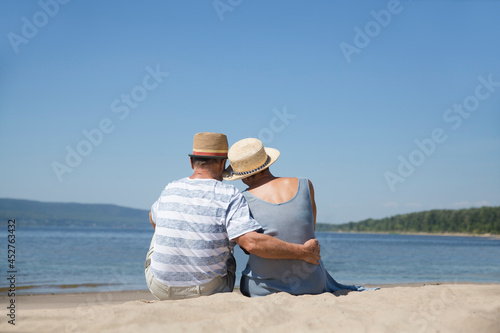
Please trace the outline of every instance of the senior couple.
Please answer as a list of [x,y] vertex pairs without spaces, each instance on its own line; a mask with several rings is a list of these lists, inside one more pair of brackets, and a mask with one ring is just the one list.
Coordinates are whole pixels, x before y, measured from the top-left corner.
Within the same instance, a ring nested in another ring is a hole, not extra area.
[[[316,208],[312,183],[306,179],[274,177],[268,169],[278,158],[281,152],[272,148],[265,148],[260,140],[251,138],[238,141],[228,150],[228,142],[225,134],[204,132],[196,134],[193,141],[193,152],[189,155],[193,172],[191,176],[169,183],[151,208],[150,221],[155,231],[145,262],[146,282],[152,294],[160,300],[189,298],[233,291],[235,281],[236,262],[233,256],[233,249],[236,243],[250,256],[242,275],[240,289],[245,296],[262,296],[283,291],[294,295],[322,293],[345,289],[350,290],[364,290],[363,286],[348,286],[337,283],[326,271],[320,258],[320,246],[315,237]],[[241,180],[249,187],[241,193],[232,185],[221,181],[228,180]],[[225,168],[227,158],[231,166]]]

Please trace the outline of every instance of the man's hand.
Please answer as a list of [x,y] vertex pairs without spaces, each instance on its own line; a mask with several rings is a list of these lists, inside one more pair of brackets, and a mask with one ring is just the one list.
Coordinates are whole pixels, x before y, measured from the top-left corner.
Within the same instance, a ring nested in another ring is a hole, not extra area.
[[316,239],[310,239],[303,245],[305,253],[304,256],[303,260],[307,262],[315,265],[319,265],[319,260],[321,259],[320,252],[320,248],[319,241]]

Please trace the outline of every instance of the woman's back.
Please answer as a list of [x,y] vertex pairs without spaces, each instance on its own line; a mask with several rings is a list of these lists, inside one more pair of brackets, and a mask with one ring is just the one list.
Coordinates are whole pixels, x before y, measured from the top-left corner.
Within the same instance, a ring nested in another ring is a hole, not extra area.
[[[263,228],[265,233],[287,242],[301,244],[315,237],[314,230],[314,219],[309,188],[309,183],[307,179],[288,178],[278,178],[264,185],[243,192],[253,216]],[[275,292],[284,291],[294,294],[315,294],[325,292],[326,276],[322,262],[318,267],[299,260],[272,260],[250,255],[246,268],[243,272],[240,286],[242,293],[248,296],[263,296]]]
[[254,196],[260,199],[269,203],[276,204],[280,204],[289,201],[294,198],[297,194],[298,189],[299,185],[299,179],[290,177],[279,177],[266,182],[265,184],[258,186],[254,188],[250,187],[247,191],[251,193]]

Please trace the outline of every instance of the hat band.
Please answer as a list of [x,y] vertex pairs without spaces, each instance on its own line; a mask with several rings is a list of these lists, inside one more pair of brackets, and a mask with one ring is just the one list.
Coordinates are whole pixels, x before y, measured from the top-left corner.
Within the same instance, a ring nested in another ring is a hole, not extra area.
[[227,152],[223,152],[219,153],[215,152],[205,152],[193,151],[193,155],[208,156],[225,157],[227,156]]
[[248,171],[242,172],[238,172],[232,171],[231,173],[239,176],[241,175],[245,175],[257,172],[266,167],[269,163],[271,159],[270,156],[268,156],[266,162],[261,166],[255,169]]

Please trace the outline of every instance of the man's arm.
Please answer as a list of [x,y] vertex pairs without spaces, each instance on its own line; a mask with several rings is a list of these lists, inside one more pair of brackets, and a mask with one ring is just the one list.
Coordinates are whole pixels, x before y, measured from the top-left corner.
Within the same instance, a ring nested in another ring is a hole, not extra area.
[[149,218],[150,222],[152,225],[155,230],[156,225],[152,218],[152,214],[150,210],[149,214]]
[[274,237],[253,231],[245,234],[234,239],[235,242],[250,253],[268,259],[299,259],[315,265],[319,265],[320,255],[320,247],[317,239],[312,239],[303,244],[295,244],[282,241]]

